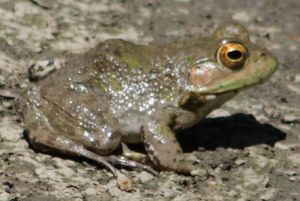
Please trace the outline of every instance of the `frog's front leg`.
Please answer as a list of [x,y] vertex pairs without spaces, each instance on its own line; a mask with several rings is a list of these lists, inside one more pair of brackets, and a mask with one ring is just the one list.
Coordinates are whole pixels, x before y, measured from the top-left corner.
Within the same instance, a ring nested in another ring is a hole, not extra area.
[[184,160],[185,158],[182,150],[175,136],[175,134],[166,123],[158,120],[147,119],[143,126],[143,140],[147,154],[155,166],[156,167],[161,170],[166,170],[173,171],[181,173],[191,173],[192,170],[196,170],[197,168],[196,166]]

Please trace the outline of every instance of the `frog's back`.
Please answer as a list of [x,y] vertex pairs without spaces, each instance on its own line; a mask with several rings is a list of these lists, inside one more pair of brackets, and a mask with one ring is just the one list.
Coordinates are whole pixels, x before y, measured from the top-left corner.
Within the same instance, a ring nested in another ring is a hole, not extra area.
[[[122,128],[123,133],[139,133],[142,125],[143,118],[154,113],[156,109],[172,102],[178,97],[178,89],[176,75],[171,65],[172,61],[166,61],[164,54],[157,54],[157,46],[150,46],[136,45],[132,43],[121,40],[108,40],[100,44],[95,48],[81,55],[73,56],[63,68],[52,74],[25,93],[23,100],[23,111],[29,111],[25,108],[35,107],[37,104],[43,106],[39,112],[51,121],[57,118],[58,111],[66,111],[67,115],[78,116],[76,108],[82,105],[81,103],[92,105],[93,109],[102,111],[103,125],[111,123],[104,120],[114,118],[115,128]],[[26,121],[32,121],[31,117],[24,112]],[[99,104],[87,103],[90,97]],[[73,127],[70,122],[70,128]]]
[[[105,101],[110,108],[113,115],[117,118],[125,118],[129,115],[146,114],[150,114],[158,107],[166,103],[173,102],[178,95],[179,86],[177,86],[177,76],[172,63],[172,58],[167,58],[166,53],[158,54],[159,51],[163,51],[157,46],[148,46],[138,45],[122,40],[109,40],[99,44],[94,50],[85,53],[82,58],[88,62],[80,66],[76,66],[78,62],[74,61],[67,66],[66,72],[61,72],[62,75],[70,75],[62,82],[75,88],[89,88],[96,95],[106,99]],[[54,76],[52,79],[57,80]],[[70,67],[72,72],[69,71]]]

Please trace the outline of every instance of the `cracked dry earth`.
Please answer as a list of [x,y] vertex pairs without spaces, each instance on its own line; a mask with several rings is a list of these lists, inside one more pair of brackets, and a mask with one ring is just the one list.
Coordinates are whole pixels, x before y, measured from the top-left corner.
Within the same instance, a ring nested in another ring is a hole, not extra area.
[[[0,0],[0,7],[0,143],[0,200],[30,200],[34,201],[45,200],[102,200],[172,200],[176,201],[187,200],[191,201],[208,200],[300,200],[300,31],[300,0],[258,0],[248,1],[228,0],[224,1],[210,0],[197,1],[193,0],[132,0],[84,0],[76,1],[66,0],[62,1],[32,0]],[[183,148],[191,159],[197,162],[207,172],[189,176],[180,175],[169,172],[162,172],[156,177],[144,171],[132,170],[121,170],[133,179],[134,189],[130,192],[120,191],[111,173],[100,167],[84,162],[34,152],[28,145],[23,136],[23,127],[14,105],[15,99],[29,84],[27,69],[33,65],[46,65],[58,67],[63,63],[66,55],[83,52],[108,38],[120,38],[139,43],[159,43],[181,39],[200,34],[207,35],[222,21],[232,19],[240,22],[248,28],[252,34],[252,40],[265,46],[278,58],[280,65],[278,70],[267,83],[242,93],[215,111],[205,120],[178,137]]]

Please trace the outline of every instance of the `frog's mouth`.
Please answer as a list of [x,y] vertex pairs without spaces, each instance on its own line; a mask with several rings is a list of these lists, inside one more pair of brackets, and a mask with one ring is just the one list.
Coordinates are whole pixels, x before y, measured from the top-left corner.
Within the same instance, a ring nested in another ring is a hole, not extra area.
[[209,101],[214,100],[221,96],[229,95],[230,97],[230,95],[233,96],[237,95],[241,90],[231,90],[233,91],[229,91],[221,93],[215,94],[211,94],[205,95],[203,96],[205,101]]
[[225,96],[229,98],[231,98],[238,94],[241,91],[245,89],[245,88],[241,89],[237,89],[233,90],[220,93],[212,94],[207,94],[203,96],[202,94],[202,97],[204,98],[202,98],[205,102],[210,101],[212,101],[220,98],[221,97],[225,97]]

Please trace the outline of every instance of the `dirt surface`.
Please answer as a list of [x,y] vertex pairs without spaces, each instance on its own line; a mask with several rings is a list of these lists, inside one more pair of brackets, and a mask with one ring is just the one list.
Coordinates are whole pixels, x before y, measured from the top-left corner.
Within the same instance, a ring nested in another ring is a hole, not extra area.
[[[300,200],[300,68],[299,64],[300,52],[300,0],[253,0],[249,1],[229,0],[224,1],[210,0],[161,0],[81,0],[76,1],[66,0],[62,1],[54,0],[0,0],[0,6],[0,144],[0,200],[30,200],[34,201],[45,200],[102,200],[172,200],[176,201],[187,200]],[[278,59],[280,63],[279,69],[267,83],[242,93],[211,114],[208,119],[178,137],[189,158],[197,162],[204,169],[193,176],[185,176],[163,171],[156,177],[144,171],[132,170],[121,170],[133,179],[133,192],[124,192],[119,189],[111,173],[100,167],[95,167],[89,163],[37,153],[30,149],[23,135],[23,127],[14,107],[14,100],[29,83],[27,70],[31,65],[40,63],[49,65],[59,66],[67,54],[83,52],[108,38],[121,38],[143,44],[167,42],[197,35],[209,35],[220,22],[235,19],[246,26],[252,34],[252,40],[268,48]]]

